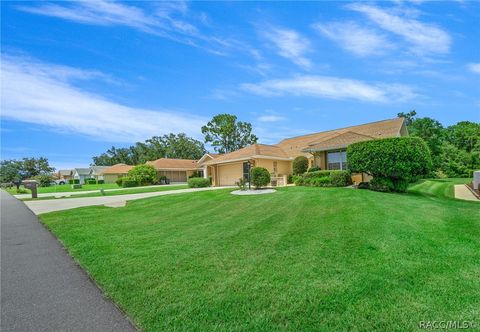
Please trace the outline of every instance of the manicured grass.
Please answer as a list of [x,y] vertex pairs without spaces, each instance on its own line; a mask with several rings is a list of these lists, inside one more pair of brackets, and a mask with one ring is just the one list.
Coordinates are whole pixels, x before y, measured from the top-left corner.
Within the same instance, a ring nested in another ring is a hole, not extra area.
[[[67,197],[59,197],[59,199],[70,198],[93,197],[110,196],[114,196],[132,194],[165,191],[171,190],[188,189],[188,185],[164,186],[159,185],[154,187],[137,187],[128,189],[111,191],[105,191],[103,196],[99,190],[93,191],[89,193],[79,194],[74,194]],[[46,197],[39,197],[35,199],[29,198],[22,199],[23,201],[38,200],[50,200],[55,198],[51,196]]]
[[165,196],[129,202],[125,208],[90,207],[41,215],[43,221],[111,298],[145,331],[179,330],[184,331],[268,331],[277,330],[300,331],[393,331],[416,330],[421,320],[465,320],[480,323],[480,224],[479,203],[449,199],[438,199],[416,194],[388,194],[362,190],[338,188],[287,187],[269,195],[235,196],[224,190]]
[[[121,188],[117,184],[113,183],[114,184],[86,184],[82,185],[82,188],[78,189],[73,189],[71,184],[60,185],[45,187],[38,187],[37,190],[38,193],[51,193],[62,192],[85,191],[93,190],[108,189],[116,189]],[[9,193],[14,195],[17,194],[15,187],[13,188],[6,189]],[[30,189],[26,189],[29,193],[30,193]],[[23,188],[23,186],[20,187]]]
[[444,198],[454,198],[454,184],[463,184],[470,183],[473,179],[461,178],[451,178],[447,179],[430,179],[422,180],[414,184],[409,187],[409,193],[433,197]]

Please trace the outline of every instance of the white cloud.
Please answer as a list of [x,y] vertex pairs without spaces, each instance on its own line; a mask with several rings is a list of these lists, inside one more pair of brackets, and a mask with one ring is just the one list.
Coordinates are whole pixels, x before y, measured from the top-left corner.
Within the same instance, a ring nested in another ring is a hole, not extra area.
[[45,3],[28,6],[22,5],[16,8],[25,12],[58,18],[84,24],[103,26],[125,26],[143,32],[206,50],[214,54],[223,55],[230,45],[229,41],[216,37],[212,33],[202,34],[197,27],[189,21],[194,19],[201,24],[206,21],[204,16],[190,14],[187,4],[183,1],[165,2],[153,2],[150,12],[139,7],[108,1],[100,0],[98,1],[84,1],[61,3]]
[[307,96],[334,99],[352,99],[371,102],[388,102],[409,100],[417,96],[415,92],[408,86],[399,84],[391,84],[377,83],[371,84],[357,80],[324,76],[298,76],[293,78],[268,80],[254,84],[250,83],[242,84],[241,88],[246,91],[263,96],[282,96],[286,95],[301,96]]
[[152,136],[172,132],[184,132],[193,136],[198,136],[200,127],[205,123],[205,119],[190,115],[168,110],[157,111],[126,106],[98,95],[87,92],[73,85],[72,81],[79,77],[88,77],[92,71],[85,71],[83,76],[81,70],[67,67],[46,64],[23,57],[17,57],[2,55],[1,72],[1,92],[2,118],[45,126],[63,132],[80,134],[103,140],[117,142],[131,142],[143,140]]
[[256,119],[261,122],[278,122],[284,120],[285,118],[281,116],[273,114],[268,114],[257,117],[259,118]]
[[472,72],[478,74],[480,74],[480,63],[471,63],[469,64],[468,65],[468,69]]
[[322,24],[318,23],[313,25],[313,28],[323,35],[339,44],[343,48],[357,55],[361,56],[376,55],[383,54],[387,49],[391,49],[393,47],[384,35],[381,34],[372,29],[363,27],[354,22],[331,22],[333,23]]
[[274,27],[270,27],[261,32],[264,37],[275,46],[279,55],[288,59],[297,65],[305,69],[309,69],[311,66],[311,61],[304,54],[310,51],[310,41],[294,30]]
[[436,25],[422,22],[418,20],[407,17],[402,17],[394,14],[388,11],[372,5],[358,3],[349,5],[348,4],[347,8],[364,14],[373,22],[381,28],[404,38],[411,46],[411,51],[416,54],[420,55],[433,54],[444,54],[449,52],[451,43],[451,38],[449,34]]

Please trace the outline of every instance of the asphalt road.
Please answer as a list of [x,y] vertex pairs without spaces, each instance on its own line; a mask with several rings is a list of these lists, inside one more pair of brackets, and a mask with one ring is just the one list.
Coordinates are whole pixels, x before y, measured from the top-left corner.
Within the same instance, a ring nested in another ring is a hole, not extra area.
[[2,190],[1,195],[1,314],[0,331],[137,331],[120,310],[111,302],[104,297],[99,289],[81,268],[76,264],[50,232],[40,224],[37,218],[24,204]]

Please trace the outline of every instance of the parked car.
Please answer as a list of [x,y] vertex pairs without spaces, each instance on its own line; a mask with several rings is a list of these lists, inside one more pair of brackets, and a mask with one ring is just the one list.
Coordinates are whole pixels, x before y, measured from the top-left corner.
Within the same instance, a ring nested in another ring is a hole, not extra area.
[[68,182],[64,179],[58,179],[53,181],[52,181],[51,185],[63,185],[67,183]]

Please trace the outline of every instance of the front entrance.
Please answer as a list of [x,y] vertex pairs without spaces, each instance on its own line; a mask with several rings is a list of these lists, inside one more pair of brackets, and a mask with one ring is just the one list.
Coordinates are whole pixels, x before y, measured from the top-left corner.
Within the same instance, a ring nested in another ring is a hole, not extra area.
[[187,182],[187,176],[186,171],[159,171],[158,174],[160,176],[166,176],[170,181],[171,182]]

